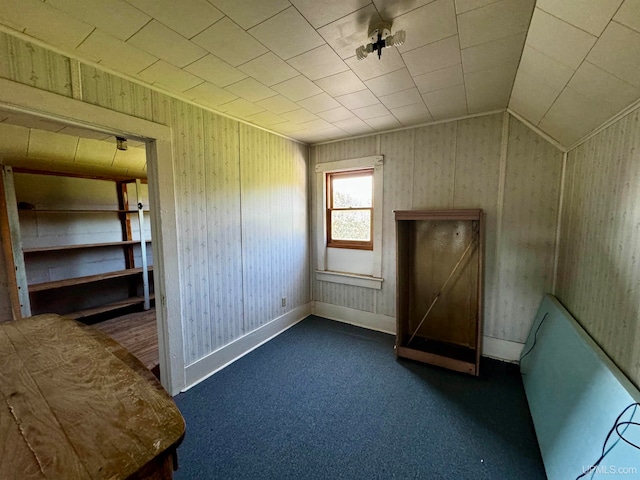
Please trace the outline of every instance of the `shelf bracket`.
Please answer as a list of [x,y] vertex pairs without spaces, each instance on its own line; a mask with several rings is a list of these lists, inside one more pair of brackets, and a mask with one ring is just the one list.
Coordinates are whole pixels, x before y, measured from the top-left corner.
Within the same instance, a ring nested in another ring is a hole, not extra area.
[[143,205],[141,201],[141,181],[137,178],[135,183],[136,187],[136,195],[138,212],[139,228],[141,252],[142,268],[143,289],[144,295],[144,310],[150,310],[150,301],[149,282],[146,247],[146,241],[144,237],[144,226],[145,222],[144,218]]

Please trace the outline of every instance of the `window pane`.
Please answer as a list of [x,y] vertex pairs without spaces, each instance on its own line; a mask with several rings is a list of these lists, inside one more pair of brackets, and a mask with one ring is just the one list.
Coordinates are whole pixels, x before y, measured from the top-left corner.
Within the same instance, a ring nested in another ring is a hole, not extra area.
[[370,241],[371,229],[371,210],[352,210],[348,211],[331,211],[331,231],[333,240],[364,241]]
[[373,176],[370,174],[365,176],[348,177],[341,177],[337,176],[332,178],[333,208],[345,208],[372,207],[372,188]]

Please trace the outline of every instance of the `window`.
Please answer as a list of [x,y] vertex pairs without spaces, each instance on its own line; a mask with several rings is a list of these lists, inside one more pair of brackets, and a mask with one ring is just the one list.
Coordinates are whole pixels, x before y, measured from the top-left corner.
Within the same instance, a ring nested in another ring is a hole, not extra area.
[[327,212],[326,216],[327,224],[327,247],[369,250],[373,250],[373,168],[366,169],[327,173]]

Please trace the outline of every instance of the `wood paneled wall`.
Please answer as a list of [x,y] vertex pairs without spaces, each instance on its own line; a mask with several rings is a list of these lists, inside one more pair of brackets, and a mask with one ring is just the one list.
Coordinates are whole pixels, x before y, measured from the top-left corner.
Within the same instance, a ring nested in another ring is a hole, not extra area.
[[640,110],[636,110],[569,153],[567,163],[557,287],[557,294],[560,300],[602,348],[636,385],[640,385]]
[[552,290],[556,231],[562,162],[561,153],[514,118],[495,114],[480,117],[312,147],[312,158],[315,163],[320,163],[379,154],[384,155],[384,191],[382,275],[384,279],[381,291],[314,281],[314,299],[326,303],[395,317],[395,229],[393,211],[403,209],[483,208],[486,215],[485,321],[484,335],[514,342],[524,342],[543,293]]
[[[81,65],[83,101],[137,117],[170,126],[173,134],[173,152],[178,219],[180,278],[184,293],[182,317],[186,365],[191,364],[260,326],[311,301],[308,265],[307,173],[308,169],[308,147],[214,114],[87,65]],[[70,62],[67,58],[0,33],[0,76],[71,97]],[[11,315],[6,306],[9,299],[0,298],[0,314],[6,319]],[[286,307],[281,306],[281,297],[287,297]]]

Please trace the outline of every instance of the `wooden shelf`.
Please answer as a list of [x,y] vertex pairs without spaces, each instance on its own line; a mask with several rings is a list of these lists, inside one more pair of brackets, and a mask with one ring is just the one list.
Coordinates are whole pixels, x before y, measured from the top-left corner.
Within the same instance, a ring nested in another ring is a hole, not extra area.
[[[129,269],[88,276],[79,277],[68,279],[42,283],[29,285],[28,289],[30,293],[49,290],[66,287],[79,285],[111,279],[136,275],[142,273],[142,268],[136,268],[132,269]],[[153,266],[148,267],[148,271],[153,271]]]
[[[111,303],[66,314],[63,316],[78,320],[118,310],[137,305],[140,305],[144,303],[144,297],[131,297],[123,300]],[[155,296],[151,293],[150,297],[150,301],[154,300]]]
[[[42,252],[59,251],[79,249],[87,249],[105,247],[117,246],[136,245],[142,243],[138,240],[131,241],[107,242],[102,243],[86,244],[66,245],[46,247],[41,247],[27,248],[23,249],[23,253],[33,253]],[[146,243],[151,243],[151,240],[145,240]]]

